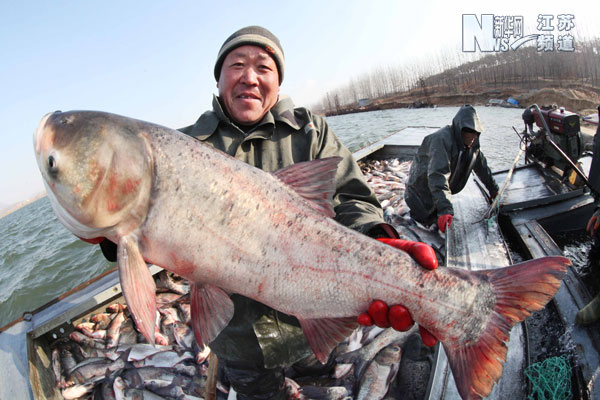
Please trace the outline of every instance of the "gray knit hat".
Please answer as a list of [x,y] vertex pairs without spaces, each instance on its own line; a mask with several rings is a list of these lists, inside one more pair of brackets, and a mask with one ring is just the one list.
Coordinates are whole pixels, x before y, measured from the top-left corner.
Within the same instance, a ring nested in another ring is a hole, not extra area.
[[248,26],[237,31],[227,38],[219,51],[214,70],[215,80],[219,80],[223,62],[229,52],[238,47],[245,45],[255,45],[262,48],[269,53],[277,65],[279,77],[279,85],[283,81],[284,71],[284,54],[278,38],[268,30],[259,26]]

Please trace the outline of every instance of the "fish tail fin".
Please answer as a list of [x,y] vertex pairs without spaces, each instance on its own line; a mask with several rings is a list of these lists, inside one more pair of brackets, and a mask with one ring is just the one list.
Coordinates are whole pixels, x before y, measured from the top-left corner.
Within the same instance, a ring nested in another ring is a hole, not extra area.
[[473,272],[491,283],[496,298],[496,302],[485,330],[476,342],[463,347],[444,346],[454,377],[458,391],[463,399],[478,399],[488,396],[501,375],[507,351],[506,342],[513,325],[523,320],[534,312],[544,308],[560,287],[567,266],[571,264],[569,259],[564,257],[545,257],[517,264],[504,268]]

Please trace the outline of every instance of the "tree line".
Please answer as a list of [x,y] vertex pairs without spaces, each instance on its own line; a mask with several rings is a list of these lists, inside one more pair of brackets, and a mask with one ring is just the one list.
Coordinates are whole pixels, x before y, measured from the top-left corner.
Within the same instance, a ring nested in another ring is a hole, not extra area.
[[600,88],[600,37],[576,43],[574,52],[538,51],[536,46],[521,47],[514,51],[485,54],[445,50],[419,63],[382,67],[352,79],[347,84],[326,93],[317,104],[311,106],[315,111],[323,113],[334,113],[343,109],[358,108],[360,99],[384,99],[400,95],[419,88],[425,99],[429,93],[453,93],[478,84],[497,89],[517,86],[524,89],[533,89],[547,87],[589,86],[595,88]]

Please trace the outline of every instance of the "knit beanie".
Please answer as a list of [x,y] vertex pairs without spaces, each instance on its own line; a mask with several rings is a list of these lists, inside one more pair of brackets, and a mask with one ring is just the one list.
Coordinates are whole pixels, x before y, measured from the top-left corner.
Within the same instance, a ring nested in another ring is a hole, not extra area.
[[226,39],[219,51],[216,63],[214,69],[215,80],[219,80],[223,62],[229,52],[243,45],[255,45],[263,49],[272,56],[277,66],[279,77],[279,85],[283,81],[284,71],[284,54],[278,38],[268,30],[259,26],[249,26],[238,30]]

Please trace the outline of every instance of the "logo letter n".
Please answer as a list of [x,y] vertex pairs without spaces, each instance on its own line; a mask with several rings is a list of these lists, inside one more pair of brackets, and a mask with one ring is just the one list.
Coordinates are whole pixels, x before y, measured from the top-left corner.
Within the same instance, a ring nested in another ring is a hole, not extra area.
[[481,24],[475,14],[462,14],[462,52],[475,52],[477,47],[478,47],[481,52],[490,52],[494,51],[494,42],[493,31],[494,27],[493,22],[494,18],[494,14],[481,14]]

